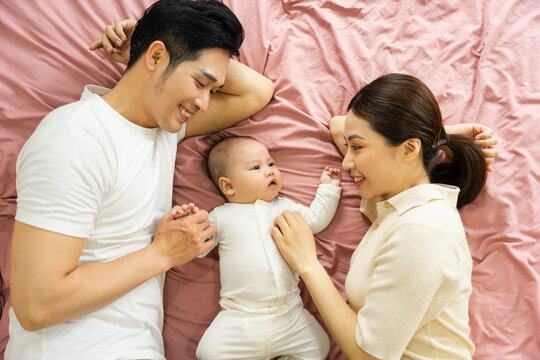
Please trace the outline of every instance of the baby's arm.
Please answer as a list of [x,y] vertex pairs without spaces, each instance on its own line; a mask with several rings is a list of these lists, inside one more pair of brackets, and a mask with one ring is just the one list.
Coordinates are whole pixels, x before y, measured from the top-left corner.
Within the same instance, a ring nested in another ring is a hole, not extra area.
[[341,169],[326,167],[323,172],[320,179],[321,184],[320,184],[314,199],[309,207],[304,206],[300,204],[295,204],[292,211],[298,211],[310,226],[314,234],[320,232],[326,228],[331,221],[337,209],[338,203],[340,198],[341,190],[340,184],[341,180]]
[[341,169],[326,167],[325,168],[320,178],[320,183],[323,184],[329,184],[337,186],[340,186],[342,176]]

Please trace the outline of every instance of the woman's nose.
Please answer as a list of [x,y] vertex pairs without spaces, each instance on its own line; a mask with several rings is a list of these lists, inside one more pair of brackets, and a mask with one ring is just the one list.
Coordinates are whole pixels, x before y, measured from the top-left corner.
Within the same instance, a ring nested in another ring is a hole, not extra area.
[[343,169],[348,171],[352,169],[354,167],[352,159],[350,153],[349,149],[347,147],[347,150],[343,159],[342,163],[342,167]]

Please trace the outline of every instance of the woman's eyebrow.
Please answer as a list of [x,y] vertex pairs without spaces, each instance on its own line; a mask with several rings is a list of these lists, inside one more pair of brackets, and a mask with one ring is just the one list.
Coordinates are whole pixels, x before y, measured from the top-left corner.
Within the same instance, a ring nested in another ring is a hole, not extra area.
[[347,139],[347,140],[351,140],[356,139],[366,140],[365,138],[359,135],[350,135]]

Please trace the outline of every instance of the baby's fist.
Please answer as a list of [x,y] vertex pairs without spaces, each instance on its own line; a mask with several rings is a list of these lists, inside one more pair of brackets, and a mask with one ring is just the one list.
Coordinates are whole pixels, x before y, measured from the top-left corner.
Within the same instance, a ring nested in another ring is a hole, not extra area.
[[172,213],[173,217],[175,220],[191,214],[195,213],[199,211],[199,208],[197,207],[192,203],[188,204],[184,204],[180,206],[178,205],[177,205],[172,208]]
[[320,183],[323,184],[329,184],[337,186],[340,186],[342,176],[341,169],[326,167],[325,168],[320,178]]

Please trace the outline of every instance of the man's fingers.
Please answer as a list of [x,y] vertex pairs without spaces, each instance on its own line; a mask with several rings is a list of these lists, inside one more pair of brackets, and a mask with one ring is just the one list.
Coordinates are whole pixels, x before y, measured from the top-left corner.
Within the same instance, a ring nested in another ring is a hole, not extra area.
[[112,45],[111,41],[107,35],[108,34],[104,34],[101,38],[102,47],[104,48],[107,53],[112,54],[114,49],[113,45]]
[[200,255],[208,251],[214,247],[215,246],[215,242],[213,239],[209,239],[202,244],[199,250],[197,255]]
[[208,226],[202,230],[201,235],[201,236],[204,242],[205,241],[213,236],[216,232],[216,228],[208,223]]
[[124,26],[123,22],[119,22],[114,25],[114,31],[118,38],[118,41],[116,41],[119,46],[122,46],[127,37],[126,36],[124,32]]
[[117,47],[121,47],[123,42],[118,36],[117,33],[117,29],[116,24],[114,25],[110,25],[105,28],[105,36],[107,36],[111,43],[115,43]]
[[95,41],[89,46],[89,50],[93,51],[102,47],[102,44],[101,39],[99,39]]

